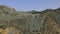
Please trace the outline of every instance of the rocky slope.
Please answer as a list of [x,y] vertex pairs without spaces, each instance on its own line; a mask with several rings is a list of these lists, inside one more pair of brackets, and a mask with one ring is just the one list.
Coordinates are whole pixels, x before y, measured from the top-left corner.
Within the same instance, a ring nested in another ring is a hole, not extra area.
[[[8,31],[8,32],[5,32],[5,34],[11,33],[10,34],[60,34],[60,8],[57,9],[48,9],[43,11],[41,11],[42,12],[34,11],[34,10],[30,12],[19,12],[15,10],[14,8],[11,8],[6,6],[0,6],[0,29],[1,30],[0,33],[2,33],[2,31]],[[12,33],[13,30],[13,33]],[[2,29],[2,30],[1,29]],[[7,29],[8,29],[8,30]]]

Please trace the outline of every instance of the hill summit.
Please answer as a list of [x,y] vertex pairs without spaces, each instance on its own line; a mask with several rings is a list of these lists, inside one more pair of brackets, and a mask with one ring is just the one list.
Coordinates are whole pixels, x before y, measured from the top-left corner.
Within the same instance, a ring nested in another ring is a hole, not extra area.
[[15,10],[15,9],[5,5],[1,5],[0,7],[0,11],[2,11],[4,13],[9,13],[9,14],[17,10]]

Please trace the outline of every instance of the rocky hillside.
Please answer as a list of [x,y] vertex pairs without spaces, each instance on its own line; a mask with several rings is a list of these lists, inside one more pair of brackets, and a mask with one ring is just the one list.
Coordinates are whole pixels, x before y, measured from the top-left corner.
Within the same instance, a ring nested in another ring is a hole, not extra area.
[[[57,9],[47,9],[43,11],[35,11],[36,10],[28,11],[28,12],[19,12],[15,10],[15,9],[7,6],[4,6],[2,5],[2,6],[0,6],[0,32],[1,34],[3,33],[3,34],[60,34],[60,8],[57,8]],[[3,31],[3,32],[2,31]],[[12,32],[13,31],[13,32]],[[4,33],[3,32],[4,32]]]

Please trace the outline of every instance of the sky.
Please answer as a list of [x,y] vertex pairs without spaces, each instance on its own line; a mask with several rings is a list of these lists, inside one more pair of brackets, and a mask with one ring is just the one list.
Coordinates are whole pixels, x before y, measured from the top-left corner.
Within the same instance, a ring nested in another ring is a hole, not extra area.
[[60,7],[60,0],[0,0],[0,5],[6,5],[16,9],[18,11],[29,11],[34,10],[41,11],[47,9],[55,9],[59,7]]

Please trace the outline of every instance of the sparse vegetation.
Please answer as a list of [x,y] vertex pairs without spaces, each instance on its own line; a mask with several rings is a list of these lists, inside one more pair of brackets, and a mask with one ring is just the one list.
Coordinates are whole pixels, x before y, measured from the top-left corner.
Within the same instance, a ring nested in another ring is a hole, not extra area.
[[[41,32],[41,34],[46,34],[46,30],[47,32],[51,32],[53,34],[53,33],[60,34],[59,32],[56,32],[59,29],[59,26],[60,26],[60,8],[57,9],[49,9],[42,11],[39,12],[39,11],[35,11],[36,10],[28,11],[28,12],[18,12],[18,11],[16,11],[15,9],[7,6],[0,6],[0,21],[2,21],[2,25],[0,26],[1,29],[3,24],[5,27],[15,27],[16,29],[18,29],[19,32],[22,32],[20,34],[23,33],[23,34],[26,34],[26,33],[29,34],[29,33],[32,34],[33,31],[33,34],[35,33],[40,34],[40,33],[37,33],[38,32],[38,29]],[[44,16],[45,18],[43,18]],[[47,18],[48,16],[49,18]],[[35,25],[33,26],[33,24]],[[41,28],[42,30],[40,30]],[[47,23],[49,23],[47,24]],[[51,23],[53,23],[51,24]],[[48,25],[46,26],[46,25]],[[49,26],[47,27],[47,26]],[[49,27],[49,29],[48,28]],[[32,29],[30,30],[30,29]],[[34,29],[36,29],[34,30]],[[56,30],[56,29],[58,29]],[[44,22],[43,22],[44,21]],[[46,22],[45,22],[46,21]],[[55,24],[56,23],[56,24]],[[55,25],[55,26],[54,25]],[[44,27],[43,27],[44,26]],[[54,26],[54,27],[53,27]],[[57,27],[57,28],[56,27]],[[56,28],[56,29],[55,28]],[[52,29],[53,29],[53,30]],[[55,29],[55,30],[54,30]],[[36,30],[36,31],[35,31]],[[54,31],[54,32],[53,31]],[[50,33],[49,34],[50,34]]]

